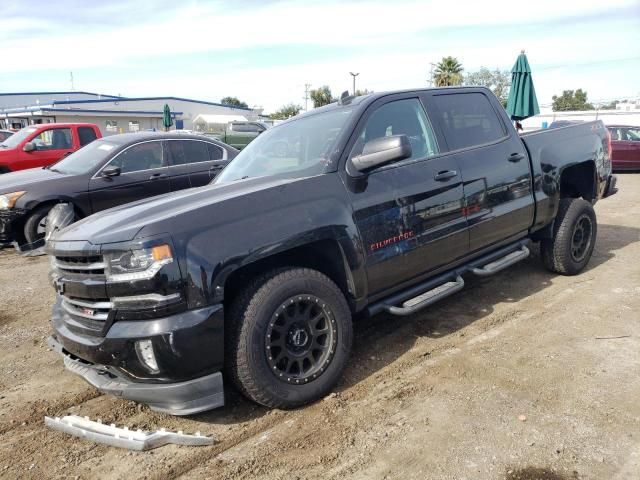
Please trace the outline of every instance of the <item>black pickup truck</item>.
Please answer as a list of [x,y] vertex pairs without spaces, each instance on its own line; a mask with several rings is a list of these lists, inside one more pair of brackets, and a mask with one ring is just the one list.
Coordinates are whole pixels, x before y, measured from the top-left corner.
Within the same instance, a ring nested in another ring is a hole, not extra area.
[[464,287],[464,276],[493,274],[529,255],[528,242],[540,242],[543,264],[552,271],[568,275],[578,274],[589,261],[596,239],[595,201],[616,192],[606,128],[599,121],[518,136],[497,98],[484,88],[447,88],[374,94],[355,98],[345,96],[338,102],[299,116],[264,132],[236,157],[209,186],[164,195],[98,213],[57,233],[47,247],[52,260],[52,282],[58,294],[53,310],[51,346],[63,355],[66,366],[102,391],[148,404],[156,410],[184,416],[224,404],[223,378],[257,403],[278,408],[294,408],[322,397],[336,384],[348,359],[352,340],[352,315],[384,313],[407,316]]

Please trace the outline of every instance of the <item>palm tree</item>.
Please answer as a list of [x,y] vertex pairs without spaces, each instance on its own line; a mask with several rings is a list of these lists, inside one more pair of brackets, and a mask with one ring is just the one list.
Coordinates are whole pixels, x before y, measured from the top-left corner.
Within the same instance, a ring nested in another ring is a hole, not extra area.
[[463,78],[462,74],[463,68],[459,61],[455,58],[451,56],[443,57],[443,58],[436,66],[434,71],[433,78],[435,85],[439,87],[446,86],[453,86],[462,84]]

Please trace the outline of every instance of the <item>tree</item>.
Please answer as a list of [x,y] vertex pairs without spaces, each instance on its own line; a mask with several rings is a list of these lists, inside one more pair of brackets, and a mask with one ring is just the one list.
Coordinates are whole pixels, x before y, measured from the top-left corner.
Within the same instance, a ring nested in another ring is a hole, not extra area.
[[479,71],[470,73],[464,77],[464,84],[469,86],[476,85],[483,86],[489,88],[503,105],[505,108],[507,101],[509,92],[509,88],[511,84],[511,74],[509,71],[496,69],[492,71],[485,67],[481,67]]
[[315,108],[317,108],[329,104],[337,100],[333,98],[332,93],[329,87],[325,85],[317,89],[310,90],[310,97],[312,100]]
[[247,103],[241,101],[236,97],[232,97],[228,96],[221,99],[220,103],[226,105],[237,107],[248,108],[248,107]]
[[374,93],[374,92],[367,89],[362,90],[358,89],[357,89],[355,93],[356,98],[357,97],[359,96],[368,95]]
[[294,116],[298,114],[302,110],[301,106],[291,103],[281,107],[280,109],[270,115],[270,118],[276,120],[284,120]]
[[561,96],[554,95],[552,98],[553,101],[552,106],[552,111],[573,111],[590,110],[595,109],[593,105],[587,102],[587,92],[580,89],[574,90],[564,90]]
[[453,86],[462,84],[463,78],[462,71],[463,73],[463,68],[457,59],[451,56],[443,57],[441,61],[437,64],[433,74],[433,80],[435,85],[439,87],[446,86]]
[[610,102],[602,104],[599,105],[599,109],[604,110],[615,110],[617,105],[622,102],[618,101],[620,100],[614,100]]

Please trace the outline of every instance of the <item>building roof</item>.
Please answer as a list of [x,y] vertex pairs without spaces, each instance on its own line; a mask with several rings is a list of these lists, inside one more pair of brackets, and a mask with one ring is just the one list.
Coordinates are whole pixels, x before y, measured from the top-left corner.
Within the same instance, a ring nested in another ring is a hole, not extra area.
[[[165,100],[181,101],[215,106],[220,106],[233,109],[248,111],[252,111],[251,108],[213,102],[170,96],[162,96],[158,97],[115,97],[117,102],[142,101]],[[64,100],[58,101],[54,100],[53,103],[57,105],[84,103],[99,103],[112,102],[115,100],[109,99],[97,99],[95,100]]]
[[77,94],[90,95],[100,97],[119,98],[123,97],[118,96],[103,94],[96,93],[83,91],[46,91],[44,92],[20,92],[0,93],[0,96],[16,96],[39,95],[70,95]]

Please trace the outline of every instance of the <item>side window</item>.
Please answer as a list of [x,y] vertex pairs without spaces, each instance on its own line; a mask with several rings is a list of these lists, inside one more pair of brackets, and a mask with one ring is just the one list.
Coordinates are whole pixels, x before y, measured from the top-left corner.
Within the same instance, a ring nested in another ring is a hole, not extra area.
[[209,155],[209,160],[219,160],[223,159],[224,155],[223,149],[220,147],[216,145],[207,142],[207,146]]
[[37,136],[31,140],[35,145],[38,151],[69,149],[73,148],[72,145],[71,129],[59,129],[51,129],[43,131]]
[[209,154],[206,142],[191,140],[185,140],[178,143],[182,143],[184,153],[186,161],[186,163],[197,163],[209,161]]
[[640,141],[640,129],[630,128],[626,129],[624,138],[628,141],[632,141],[636,142]]
[[97,138],[96,132],[92,128],[88,127],[78,127],[78,133],[81,147],[93,141]]
[[409,138],[412,149],[411,159],[417,159],[432,156],[438,153],[438,147],[432,127],[419,100],[415,98],[390,102],[379,107],[368,119],[350,154],[351,157],[361,154],[366,143],[379,137],[404,134]]
[[130,147],[115,157],[110,163],[110,165],[120,167],[122,173],[127,173],[158,168],[163,167],[163,155],[161,142],[157,141],[152,141],[139,144]]
[[171,165],[182,165],[187,163],[185,155],[183,148],[183,142],[176,140],[170,140],[166,142],[168,146],[168,148],[171,158]]
[[487,97],[480,93],[464,93],[460,94],[437,95],[433,97],[438,110],[438,116],[450,149],[455,150],[492,142],[504,137],[507,133]]

